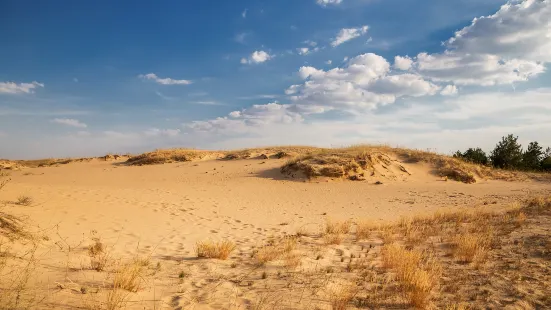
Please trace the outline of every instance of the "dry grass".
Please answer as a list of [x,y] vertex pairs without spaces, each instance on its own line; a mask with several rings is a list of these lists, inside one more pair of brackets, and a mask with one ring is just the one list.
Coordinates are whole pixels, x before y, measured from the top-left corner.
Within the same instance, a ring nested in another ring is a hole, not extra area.
[[358,293],[359,289],[355,283],[349,282],[342,282],[340,283],[331,283],[327,289],[329,302],[332,310],[343,310],[347,309],[349,304]]
[[25,206],[29,206],[32,205],[33,201],[34,201],[32,197],[27,195],[20,195],[17,199],[16,204]]
[[92,269],[97,271],[101,271],[105,270],[109,260],[109,254],[105,246],[99,238],[94,238],[92,243],[88,248],[88,255],[90,258],[90,265]]
[[29,309],[33,309],[41,300],[38,295],[37,290],[31,279],[36,276],[37,266],[38,261],[36,257],[38,246],[39,245],[33,242],[30,247],[25,250],[15,253],[10,253],[11,249],[6,245],[0,235],[0,310]]
[[325,228],[324,230],[326,234],[347,234],[351,231],[350,230],[352,223],[350,220],[342,221],[337,221],[330,218],[326,218],[325,224]]
[[356,223],[356,232],[355,230],[356,239],[359,240],[368,239],[371,233],[374,228],[374,225],[369,221],[365,220],[361,220]]
[[292,260],[291,256],[292,256],[291,252],[296,248],[297,244],[297,238],[285,238],[282,240],[272,240],[266,245],[262,247],[254,252],[253,256],[257,265],[264,265],[269,262],[277,260],[284,256],[286,260]]
[[205,241],[196,243],[196,249],[195,247],[197,257],[202,258],[213,258],[217,259],[226,260],[235,249],[236,247],[235,243],[231,241],[226,240],[218,242],[210,241]]
[[344,237],[342,234],[338,233],[329,233],[331,234],[326,234],[323,236],[324,242],[325,244],[330,245],[338,245],[342,243],[344,239]]
[[487,258],[491,240],[491,236],[487,234],[479,234],[468,233],[455,237],[453,244],[455,247],[454,251],[454,255],[458,261],[468,263],[474,262],[479,263],[483,263]]
[[421,252],[411,250],[407,250],[395,243],[385,245],[382,250],[382,260],[385,267],[393,270],[396,274],[396,278],[403,286],[409,301],[414,306],[420,308],[426,308],[430,303],[431,292],[437,286],[441,271],[440,267],[434,260],[426,259]]
[[171,149],[169,150],[157,150],[152,152],[146,153],[136,156],[130,157],[126,162],[131,165],[137,165],[139,166],[144,165],[161,164],[175,162],[185,162],[205,159],[210,157],[215,158],[220,158],[220,153],[190,149]]

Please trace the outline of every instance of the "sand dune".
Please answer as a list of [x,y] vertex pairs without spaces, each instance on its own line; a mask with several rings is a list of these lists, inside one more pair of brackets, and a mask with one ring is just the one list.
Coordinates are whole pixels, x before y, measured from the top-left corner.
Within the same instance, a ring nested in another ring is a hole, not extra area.
[[[45,298],[35,308],[65,308],[103,306],[115,269],[125,261],[139,258],[147,261],[140,288],[126,297],[131,301],[124,306],[129,309],[270,309],[252,306],[256,303],[277,304],[280,298],[293,303],[283,308],[332,308],[327,293],[336,282],[319,276],[320,268],[334,268],[333,256],[362,256],[364,248],[383,244],[375,238],[369,242],[355,243],[353,238],[345,235],[341,245],[325,245],[322,237],[316,237],[328,218],[356,223],[360,220],[369,220],[372,224],[397,222],[401,217],[428,216],[436,212],[464,210],[481,212],[502,211],[529,197],[551,194],[550,183],[531,180],[509,182],[477,178],[476,185],[442,179],[428,162],[410,162],[391,154],[374,154],[371,163],[360,163],[363,182],[352,182],[338,174],[309,179],[281,167],[290,164],[286,154],[264,149],[244,152],[228,157],[229,153],[205,154],[192,159],[172,160],[164,165],[130,166],[126,158],[78,161],[65,165],[41,167],[10,172],[11,182],[1,191],[1,199],[7,203],[3,210],[26,220],[27,227],[36,235],[43,236],[38,249],[39,268],[33,277]],[[279,244],[299,230],[309,234],[298,241],[295,249],[280,255],[275,265],[259,266],[250,261],[253,254],[267,244]],[[228,260],[196,260],[195,243],[206,240],[235,242],[236,248]],[[90,270],[90,256],[88,247],[98,239],[108,250],[111,265],[101,272]],[[287,284],[298,288],[301,281],[309,283],[308,293],[283,289]],[[29,205],[15,204],[22,194],[33,198]],[[319,287],[324,293],[312,293],[312,288]],[[375,258],[376,254],[366,254],[365,258]],[[269,274],[268,279],[263,279],[263,273]]]

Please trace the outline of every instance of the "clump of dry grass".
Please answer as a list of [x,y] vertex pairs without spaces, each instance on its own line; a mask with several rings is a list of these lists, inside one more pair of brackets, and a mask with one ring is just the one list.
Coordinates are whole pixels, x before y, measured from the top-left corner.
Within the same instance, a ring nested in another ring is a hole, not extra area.
[[98,271],[103,271],[107,265],[109,258],[109,254],[105,246],[99,238],[93,238],[93,243],[88,248],[88,254],[90,258],[90,264],[92,269]]
[[31,279],[36,276],[37,264],[36,253],[39,245],[33,242],[30,247],[12,254],[11,250],[0,236],[0,310],[27,309],[33,309],[41,300],[38,296],[36,288]]
[[454,252],[454,256],[461,262],[472,263],[470,262],[482,263],[486,260],[490,246],[491,238],[488,234],[474,233],[469,233],[465,234],[459,235],[454,239],[453,243],[455,247]]
[[332,310],[343,310],[347,309],[349,304],[354,298],[358,294],[359,290],[355,283],[349,282],[342,282],[337,283],[330,283],[327,288],[329,302],[330,302]]
[[410,303],[416,307],[423,308],[427,307],[430,302],[430,296],[433,288],[437,286],[439,277],[441,273],[441,267],[432,259],[424,257],[421,252],[413,250],[407,250],[395,243],[385,245],[382,250],[382,261],[384,266],[393,270],[396,274],[396,278],[403,286]]
[[350,230],[352,223],[350,220],[342,221],[337,221],[330,218],[326,218],[325,224],[325,228],[324,230],[326,234],[348,234]]
[[370,221],[364,220],[359,220],[361,221],[357,221],[356,226],[356,232],[355,230],[356,239],[359,240],[370,238],[369,237],[374,227],[372,223]]
[[342,234],[338,233],[332,233],[328,234],[325,234],[323,237],[325,244],[330,245],[337,245],[341,244],[344,238]]
[[133,261],[133,262],[126,264],[115,273],[113,280],[113,289],[122,289],[131,292],[137,292],[140,287],[145,269],[140,263]]
[[17,199],[16,204],[20,205],[29,206],[33,203],[33,199],[31,196],[25,195],[20,195]]
[[297,244],[297,240],[294,238],[286,238],[278,241],[273,240],[267,245],[262,247],[256,251],[253,255],[255,260],[258,265],[264,265],[267,263],[278,259],[287,254],[287,258],[290,256],[292,251],[296,248]]
[[217,259],[226,260],[235,249],[236,247],[235,243],[228,240],[218,242],[210,241],[197,242],[195,247],[197,257],[202,258],[213,258]]
[[105,307],[108,310],[124,309],[127,304],[130,292],[137,292],[140,288],[145,270],[143,266],[135,261],[126,264],[115,273],[112,284],[112,290],[108,291],[106,296]]

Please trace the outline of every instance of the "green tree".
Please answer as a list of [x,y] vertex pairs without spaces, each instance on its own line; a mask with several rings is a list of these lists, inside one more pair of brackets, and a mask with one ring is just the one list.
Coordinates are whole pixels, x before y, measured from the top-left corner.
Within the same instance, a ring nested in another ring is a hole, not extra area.
[[478,164],[487,165],[489,161],[488,157],[484,151],[480,148],[470,148],[462,154],[459,150],[453,156],[457,158],[460,158],[466,161]]
[[491,161],[493,166],[498,168],[507,169],[517,169],[522,168],[522,164],[523,154],[522,147],[517,141],[519,139],[511,134],[503,138],[496,146],[492,152],[490,156]]
[[541,161],[541,168],[545,171],[551,171],[551,147],[548,147],[542,156],[543,158]]
[[531,142],[528,146],[527,150],[523,154],[523,158],[522,160],[524,168],[530,170],[539,170],[541,167],[541,163],[544,154],[543,149],[537,142]]

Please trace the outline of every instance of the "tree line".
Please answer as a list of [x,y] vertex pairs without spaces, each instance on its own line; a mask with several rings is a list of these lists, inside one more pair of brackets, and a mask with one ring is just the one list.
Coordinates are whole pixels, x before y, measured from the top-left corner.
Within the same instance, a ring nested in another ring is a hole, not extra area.
[[551,171],[551,146],[545,149],[535,141],[529,143],[528,147],[524,151],[517,138],[512,134],[502,137],[502,141],[498,142],[493,151],[488,155],[480,148],[470,148],[464,152],[458,151],[452,156],[469,162],[504,169],[535,171]]

